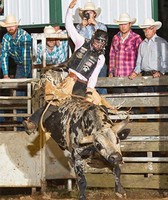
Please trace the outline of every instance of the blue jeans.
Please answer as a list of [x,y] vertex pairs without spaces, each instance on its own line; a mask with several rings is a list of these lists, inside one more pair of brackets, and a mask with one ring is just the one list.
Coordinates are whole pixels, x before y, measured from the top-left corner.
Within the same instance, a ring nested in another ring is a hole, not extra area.
[[[99,74],[99,77],[107,77],[107,66],[105,63],[101,70]],[[97,92],[100,94],[107,94],[107,89],[105,88],[96,88]]]

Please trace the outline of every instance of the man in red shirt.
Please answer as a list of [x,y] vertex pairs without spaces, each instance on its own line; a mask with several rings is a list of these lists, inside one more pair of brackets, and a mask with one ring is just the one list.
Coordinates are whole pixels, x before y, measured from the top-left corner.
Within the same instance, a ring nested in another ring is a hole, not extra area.
[[124,13],[120,15],[119,20],[114,20],[114,21],[118,26],[119,24],[119,29],[120,31],[113,37],[110,50],[109,57],[109,77],[123,77],[128,76],[131,74],[135,67],[137,56],[138,49],[139,45],[142,41],[141,37],[137,34],[132,31],[131,28],[132,24],[136,23],[136,18],[131,19],[129,15],[126,13]]

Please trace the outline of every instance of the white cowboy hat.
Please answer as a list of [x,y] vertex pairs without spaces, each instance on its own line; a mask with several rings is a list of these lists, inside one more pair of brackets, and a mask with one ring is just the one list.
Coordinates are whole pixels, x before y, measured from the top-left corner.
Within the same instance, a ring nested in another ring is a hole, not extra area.
[[14,15],[11,14],[7,16],[6,17],[4,21],[0,21],[0,25],[3,27],[18,26],[20,21],[21,20],[17,21]]
[[136,18],[132,18],[132,20],[128,13],[122,13],[121,15],[120,13],[119,20],[114,19],[114,23],[119,25],[122,24],[132,23],[133,25],[136,21]]
[[44,29],[44,34],[55,34],[56,32],[54,28],[55,27],[50,26],[46,26]]
[[84,8],[78,8],[78,11],[81,18],[83,18],[83,11],[91,10],[95,12],[96,13],[96,17],[98,17],[99,16],[101,12],[101,8],[96,8],[93,2],[86,2],[86,5],[85,3]]
[[138,26],[143,29],[148,28],[152,26],[155,26],[157,30],[161,28],[162,24],[160,21],[154,21],[154,20],[150,18],[147,18],[143,21],[145,22],[141,25]]

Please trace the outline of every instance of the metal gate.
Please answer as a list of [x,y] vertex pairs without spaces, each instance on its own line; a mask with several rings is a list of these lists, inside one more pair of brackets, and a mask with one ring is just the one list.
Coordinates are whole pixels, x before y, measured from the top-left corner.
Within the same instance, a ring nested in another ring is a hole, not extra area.
[[[26,117],[30,116],[32,108],[31,103],[31,97],[32,79],[0,79],[0,161],[1,159],[0,166],[1,171],[0,174],[0,187],[41,187],[43,182],[45,181],[45,174],[44,149],[40,148],[38,152],[36,148],[41,145],[39,140],[36,147],[32,146],[32,142],[36,139],[37,135],[28,136],[24,130],[21,122],[20,117]],[[25,96],[17,96],[17,90],[21,90],[25,91]],[[19,111],[24,110],[24,113]]]

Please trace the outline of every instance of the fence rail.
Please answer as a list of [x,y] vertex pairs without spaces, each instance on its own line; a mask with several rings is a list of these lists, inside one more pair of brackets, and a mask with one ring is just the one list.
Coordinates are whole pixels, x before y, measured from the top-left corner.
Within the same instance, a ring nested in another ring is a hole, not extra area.
[[[21,121],[17,121],[17,118],[22,117],[28,117],[31,115],[32,111],[32,103],[31,105],[32,97],[32,84],[38,80],[36,79],[28,79],[24,78],[26,79],[0,79],[0,131],[3,130],[7,129],[9,132],[9,128],[11,130],[16,130],[18,126],[19,127],[23,127]],[[24,95],[20,96],[16,91],[20,91],[24,92]]]

